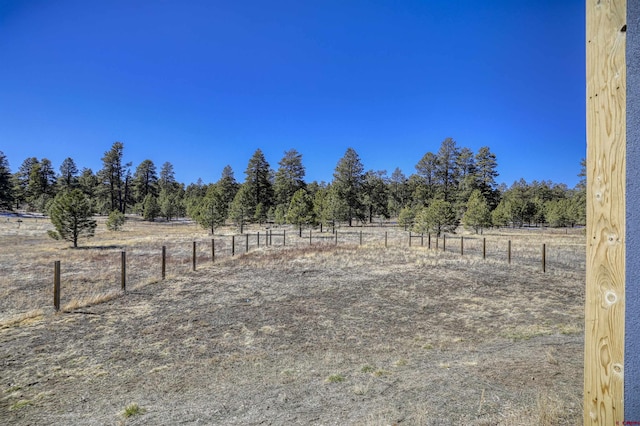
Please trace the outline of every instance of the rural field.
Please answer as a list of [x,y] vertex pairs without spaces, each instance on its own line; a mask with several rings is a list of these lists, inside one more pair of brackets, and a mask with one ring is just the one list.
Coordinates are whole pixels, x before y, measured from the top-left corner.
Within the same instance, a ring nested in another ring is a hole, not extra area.
[[[147,223],[131,217],[121,232],[108,232],[101,219],[94,239],[81,240],[78,250],[48,238],[49,222],[41,218],[9,219],[0,226],[0,425],[158,425],[191,424],[213,425],[294,424],[343,425],[576,425],[582,423],[582,390],[585,242],[583,230],[513,229],[491,230],[480,236],[464,232],[439,239],[413,236],[395,227],[338,228],[337,233],[304,230],[254,227],[235,237],[234,257],[230,246],[235,229],[222,228],[213,236],[189,222]],[[53,261],[61,261],[61,312],[53,310]],[[121,290],[121,254],[127,252],[126,293]],[[166,246],[166,279],[161,279],[161,246]],[[541,245],[546,244],[546,273],[541,270]],[[196,241],[197,268],[193,270],[192,247]],[[274,232],[268,246],[265,232]],[[215,263],[212,259],[212,238],[215,242]],[[485,237],[486,259],[481,248]]]

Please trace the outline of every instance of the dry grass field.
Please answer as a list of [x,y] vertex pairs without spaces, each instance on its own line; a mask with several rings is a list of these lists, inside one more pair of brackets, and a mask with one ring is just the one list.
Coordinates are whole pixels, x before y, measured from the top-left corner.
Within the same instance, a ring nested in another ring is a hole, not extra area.
[[[264,229],[250,229],[250,253],[244,254],[246,237],[236,237],[236,256],[231,257],[231,229],[222,229],[216,238],[216,262],[211,262],[211,236],[191,223],[145,223],[131,218],[120,233],[106,231],[101,221],[95,238],[81,241],[80,250],[47,238],[48,221],[28,219],[0,223],[0,424],[25,425],[250,424],[461,425],[569,425],[581,423],[584,281],[584,235],[578,230],[498,230],[479,236],[464,233],[464,255],[460,253],[460,235],[438,240],[438,250],[415,237],[408,248],[408,234],[395,228],[340,228],[337,247],[331,233],[299,236],[295,229],[279,228],[274,233],[286,232],[286,247],[275,234],[271,246],[265,246]],[[62,262],[62,313],[52,310],[53,260]],[[120,292],[120,251],[127,251],[127,294]],[[160,280],[161,246],[167,246],[167,278]],[[547,273],[541,273],[541,244],[547,245]],[[197,271],[192,271],[192,242],[197,240]],[[513,246],[511,264],[507,263],[507,241]],[[487,257],[482,259],[482,237],[486,238]],[[258,248],[256,233],[262,234]]]

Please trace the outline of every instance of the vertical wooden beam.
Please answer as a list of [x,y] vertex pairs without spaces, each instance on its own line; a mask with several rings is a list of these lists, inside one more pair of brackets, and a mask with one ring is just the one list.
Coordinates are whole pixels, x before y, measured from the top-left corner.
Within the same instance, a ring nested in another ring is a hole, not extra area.
[[626,57],[626,202],[625,275],[625,341],[624,364],[624,404],[625,420],[640,422],[640,314],[640,246],[640,188],[638,184],[640,180],[640,2],[628,2],[627,8]]
[[54,307],[55,311],[60,311],[60,282],[61,284],[60,275],[60,261],[55,261],[54,264]]
[[624,376],[625,246],[626,97],[626,60],[625,56],[626,34],[626,0],[586,0],[586,107],[587,129],[587,258],[586,284],[583,424],[588,425],[615,425],[624,423]]

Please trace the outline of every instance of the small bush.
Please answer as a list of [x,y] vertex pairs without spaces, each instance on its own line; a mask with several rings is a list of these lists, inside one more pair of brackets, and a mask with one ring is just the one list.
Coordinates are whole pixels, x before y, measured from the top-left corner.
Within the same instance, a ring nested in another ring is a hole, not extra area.
[[334,374],[329,376],[326,381],[330,383],[336,383],[343,382],[345,379],[342,375],[338,374]]
[[119,211],[115,210],[109,214],[106,224],[107,229],[111,231],[120,231],[125,222],[125,218],[124,214]]
[[125,410],[123,414],[126,418],[137,415],[143,414],[145,411],[144,409],[140,407],[137,403],[131,403],[125,407]]

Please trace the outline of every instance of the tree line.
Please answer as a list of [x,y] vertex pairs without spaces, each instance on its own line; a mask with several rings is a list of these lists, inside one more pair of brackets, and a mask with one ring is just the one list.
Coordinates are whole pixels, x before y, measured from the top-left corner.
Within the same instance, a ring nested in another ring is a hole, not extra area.
[[238,182],[231,167],[226,165],[218,182],[205,184],[201,181],[187,185],[177,182],[172,163],[166,162],[158,169],[152,160],[145,160],[135,167],[124,159],[124,144],[116,141],[102,157],[102,168],[95,172],[88,168],[79,169],[71,157],[64,159],[57,173],[49,159],[26,158],[15,173],[11,173],[6,156],[0,151],[0,209],[33,211],[48,214],[64,210],[59,201],[73,193],[88,214],[113,214],[116,229],[123,214],[136,214],[150,221],[188,216],[213,233],[218,226],[230,222],[240,226],[251,222],[304,225],[365,222],[396,217],[400,225],[418,232],[436,232],[451,231],[461,224],[478,232],[488,226],[515,226],[532,225],[571,226],[585,223],[585,195],[584,164],[580,175],[582,179],[575,189],[548,181],[517,181],[510,187],[496,184],[498,161],[488,146],[475,151],[459,145],[450,137],[441,142],[438,152],[428,152],[415,164],[415,172],[407,177],[398,167],[388,176],[387,171],[365,170],[356,150],[349,148],[336,164],[331,182],[306,182],[302,156],[295,148],[285,152],[275,171],[258,148],[249,160],[243,182]]

